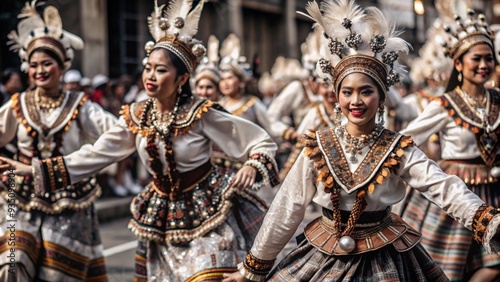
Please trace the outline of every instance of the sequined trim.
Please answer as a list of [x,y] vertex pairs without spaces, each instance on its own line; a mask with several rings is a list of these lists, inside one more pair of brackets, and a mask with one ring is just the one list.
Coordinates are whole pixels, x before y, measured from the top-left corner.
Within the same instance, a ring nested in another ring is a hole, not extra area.
[[[202,115],[207,112],[210,107],[221,111],[221,106],[208,100],[193,96],[189,102],[179,107],[177,114],[171,128],[172,136],[177,136],[187,134],[190,129],[194,127],[194,121],[201,119]],[[135,134],[140,134],[146,137],[157,132],[154,129],[149,123],[144,126],[140,126],[140,122],[145,112],[147,101],[122,106],[120,113],[124,118],[131,131]]]
[[499,209],[497,209],[487,204],[483,203],[477,210],[474,216],[473,221],[473,227],[472,225],[473,235],[474,239],[480,244],[482,244],[485,236],[488,225],[495,215],[500,213]]
[[[232,205],[231,199],[236,191],[235,189],[229,188],[232,178],[224,168],[216,168],[209,177],[200,183],[194,189],[184,192],[177,200],[172,200],[167,196],[157,192],[151,184],[146,187],[141,193],[134,198],[131,204],[131,210],[133,218],[129,223],[129,227],[136,236],[161,243],[186,244],[192,240],[200,237],[217,227],[226,220],[227,216],[231,209]],[[249,192],[243,191],[237,191],[238,194],[243,195]]]

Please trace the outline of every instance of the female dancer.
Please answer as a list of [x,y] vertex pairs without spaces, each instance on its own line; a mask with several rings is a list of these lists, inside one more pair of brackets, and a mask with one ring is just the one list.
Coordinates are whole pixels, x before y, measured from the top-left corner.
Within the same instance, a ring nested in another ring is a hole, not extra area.
[[[311,2],[306,9],[314,20],[324,29],[327,37],[322,45],[324,57],[318,62],[321,74],[331,76],[342,112],[348,120],[346,126],[314,132],[307,135],[304,141],[306,147],[283,183],[244,262],[239,265],[240,272],[225,275],[225,281],[262,281],[266,278],[271,281],[447,281],[446,276],[418,242],[420,235],[396,215],[390,213],[390,206],[404,199],[405,182],[422,193],[475,233],[475,239],[493,252],[497,242],[493,241],[499,222],[499,211],[480,200],[458,177],[446,174],[417,148],[410,138],[383,128],[380,121],[376,122],[376,114],[383,104],[388,87],[398,80],[397,51],[407,51],[407,43],[393,35],[394,28],[389,25],[380,11],[375,6],[362,10],[353,1],[341,0],[334,2],[324,2],[321,12],[317,3]],[[303,218],[306,206],[311,200],[323,206],[323,215],[309,224],[304,231],[305,238],[298,247],[282,260],[269,275],[276,256],[288,241]]]
[[[486,89],[484,85],[494,72],[494,51],[492,38],[493,34],[488,27],[482,14],[475,18],[474,12],[470,10],[466,22],[457,17],[458,27],[456,31],[450,29],[446,55],[454,60],[454,68],[445,94],[429,104],[421,114],[401,132],[414,138],[417,144],[423,144],[433,133],[439,133],[442,153],[439,165],[447,173],[457,175],[467,184],[468,188],[489,205],[500,206],[500,193],[497,188],[500,175],[500,161],[498,157],[500,144],[498,138],[500,131],[500,93],[494,89]],[[403,214],[403,218],[416,223],[421,222],[420,227],[423,235],[422,244],[451,280],[460,281],[468,280],[475,281],[493,281],[500,276],[500,256],[488,254],[482,246],[474,241],[475,235],[435,206],[430,204],[428,209],[421,210],[422,200],[413,196]]]
[[[47,190],[42,193],[34,185],[32,176],[20,177],[9,174],[1,193],[3,203],[0,230],[1,234],[0,243],[0,280],[5,281],[12,279],[19,281],[103,281],[107,280],[97,217],[93,204],[94,200],[102,193],[92,173],[72,183],[67,178],[51,174],[51,179],[59,184],[58,189]],[[11,100],[0,109],[0,148],[17,137],[17,160],[25,164],[30,164],[33,158],[47,158],[66,155],[77,150],[84,144],[94,141],[117,122],[116,118],[106,112],[98,105],[88,100],[83,92],[74,92],[64,91],[60,84],[60,79],[71,64],[74,49],[81,49],[84,45],[80,38],[63,30],[57,9],[52,6],[46,7],[44,11],[44,21],[35,9],[36,1],[32,1],[30,6],[28,2],[20,15],[21,19],[17,34],[14,30],[9,36],[15,43],[22,61],[21,69],[27,73],[35,88],[12,96]]]
[[[118,123],[95,142],[67,156],[38,161],[34,159],[33,169],[40,193],[54,188],[51,175],[61,176],[70,181],[77,181],[111,163],[121,160],[136,151],[153,176],[153,181],[135,197],[131,205],[132,218],[128,226],[140,240],[136,256],[136,281],[198,281],[205,278],[222,279],[222,272],[234,270],[250,247],[263,218],[265,205],[244,188],[275,183],[277,178],[276,167],[273,157],[277,147],[264,130],[245,120],[231,115],[220,109],[212,102],[192,95],[186,82],[204,53],[204,48],[194,37],[203,5],[203,0],[189,13],[191,1],[171,1],[169,9],[163,14],[163,6],[157,6],[149,19],[149,27],[155,42],[146,43],[148,55],[144,62],[143,81],[150,99],[124,107]],[[229,156],[244,163],[236,174],[227,174],[225,169],[212,166],[210,162],[210,147],[213,141]],[[13,173],[30,174],[30,166],[3,159],[15,168]]]

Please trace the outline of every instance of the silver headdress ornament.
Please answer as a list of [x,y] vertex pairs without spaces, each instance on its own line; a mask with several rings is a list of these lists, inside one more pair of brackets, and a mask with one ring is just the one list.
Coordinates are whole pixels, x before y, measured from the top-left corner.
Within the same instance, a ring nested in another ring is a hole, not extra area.
[[316,22],[314,28],[321,27],[324,31],[320,51],[320,58],[316,67],[318,76],[332,81],[337,93],[341,82],[348,74],[359,72],[366,74],[376,81],[382,89],[387,89],[392,85],[399,82],[399,75],[403,73],[404,69],[398,62],[399,52],[407,53],[410,46],[406,41],[399,37],[400,32],[396,31],[394,25],[389,23],[380,10],[374,7],[363,9],[352,0],[337,0],[335,1],[325,1],[321,3],[321,7],[315,2],[309,2],[306,7],[308,14],[300,13]]
[[455,27],[445,26],[444,29],[448,34],[447,41],[443,44],[445,55],[453,59],[457,59],[473,47],[480,44],[488,44],[493,50],[494,32],[489,27],[483,14],[479,14],[476,19],[475,13],[471,8],[467,12],[467,18],[465,19],[458,15],[454,15]]
[[62,23],[58,10],[52,6],[48,6],[44,9],[43,18],[39,14],[36,9],[36,0],[30,2],[32,3],[27,2],[18,16],[21,20],[18,25],[17,32],[13,30],[6,36],[10,39],[8,43],[13,51],[17,51],[21,60],[21,70],[27,73],[29,66],[29,59],[32,53],[37,49],[41,48],[49,50],[57,56],[64,64],[65,70],[69,69],[74,55],[73,49],[81,50],[84,44],[81,38],[73,34],[63,30]]
[[[155,7],[153,13],[148,18],[148,24],[149,30],[155,42],[150,41],[145,44],[146,56],[148,57],[151,52],[157,48],[162,48],[171,52],[181,59],[190,73],[194,71],[200,60],[205,55],[206,49],[200,42],[193,37],[197,34],[199,21],[205,0],[201,0],[197,6],[191,12],[192,4],[192,0],[171,0],[168,9],[164,10],[164,5],[158,6],[157,0],[155,0]],[[143,62],[146,63],[146,58]]]
[[214,35],[210,35],[208,40],[207,47],[207,53],[205,57],[203,57],[199,65],[196,70],[195,80],[196,82],[202,79],[206,78],[217,84],[220,82],[220,74],[218,69],[219,57],[219,41]]
[[251,75],[251,71],[250,66],[247,62],[245,57],[241,55],[241,44],[239,38],[235,34],[231,33],[227,37],[222,43],[220,51],[220,55],[222,58],[220,64],[220,71],[232,71],[239,77],[244,81],[248,80]]

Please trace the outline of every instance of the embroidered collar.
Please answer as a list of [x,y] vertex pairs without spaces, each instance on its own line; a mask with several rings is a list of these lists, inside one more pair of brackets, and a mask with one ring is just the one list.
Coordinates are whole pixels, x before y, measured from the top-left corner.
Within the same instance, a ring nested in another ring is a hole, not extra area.
[[[193,96],[188,102],[181,106],[179,108],[174,121],[171,126],[172,136],[176,136],[186,134],[194,125],[194,121],[200,119],[203,114],[207,112],[210,107],[220,110],[221,108],[219,105],[205,99]],[[146,113],[147,100],[137,103],[135,103],[129,106],[127,105],[123,106],[120,112],[129,126],[133,133],[139,133],[144,136],[157,133],[148,121],[145,126],[141,126],[140,122],[142,118]]]
[[396,146],[403,135],[387,130],[383,130],[379,137],[371,147],[369,151],[356,170],[352,174],[348,168],[349,166],[341,144],[332,129],[317,132],[318,145],[321,151],[327,158],[327,164],[337,184],[347,192],[350,193],[361,187],[367,185],[374,177],[387,158]]

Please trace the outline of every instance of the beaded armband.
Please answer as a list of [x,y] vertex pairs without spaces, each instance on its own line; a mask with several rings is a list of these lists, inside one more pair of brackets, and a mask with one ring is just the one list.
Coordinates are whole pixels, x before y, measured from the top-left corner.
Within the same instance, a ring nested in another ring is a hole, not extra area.
[[249,165],[257,169],[258,173],[256,180],[252,188],[254,190],[258,190],[264,185],[273,187],[279,184],[277,165],[274,159],[267,155],[262,153],[256,153],[251,156],[243,165]]
[[275,260],[276,259],[270,260],[263,260],[256,257],[250,252],[247,255],[243,264],[244,269],[252,274],[259,276],[266,276],[271,270],[274,264]]
[[473,221],[473,236],[476,241],[481,244],[483,243],[486,232],[487,227],[490,222],[495,215],[500,213],[499,209],[497,209],[487,204],[482,204],[477,210],[474,216]]
[[44,181],[43,186],[46,187],[44,192],[50,192],[58,190],[68,186],[70,184],[69,179],[69,175],[66,170],[66,166],[62,156],[46,159],[40,161],[42,172],[44,176]]

